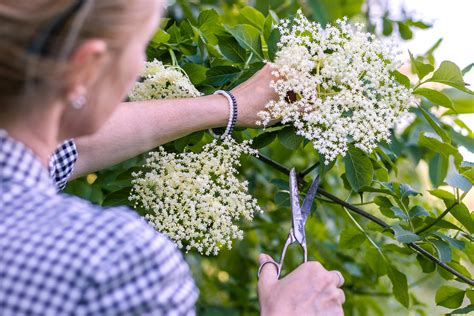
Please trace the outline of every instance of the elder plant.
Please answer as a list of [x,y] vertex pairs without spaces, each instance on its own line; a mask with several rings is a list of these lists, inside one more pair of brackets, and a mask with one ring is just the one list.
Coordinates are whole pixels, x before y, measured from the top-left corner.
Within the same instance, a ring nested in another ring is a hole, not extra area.
[[[266,107],[267,111],[260,113],[261,124],[266,125],[272,120],[277,119],[295,126],[297,134],[311,141],[318,152],[324,156],[326,164],[347,153],[349,143],[370,154],[380,141],[390,141],[390,132],[402,113],[414,104],[413,92],[398,82],[393,72],[402,65],[397,56],[401,53],[395,43],[378,39],[372,34],[365,32],[363,24],[350,25],[346,19],[336,21],[336,25],[323,27],[318,23],[308,20],[300,10],[293,20],[283,20],[278,27],[281,35],[275,61],[272,65],[277,79],[271,85],[279,95],[279,100],[270,102]],[[296,100],[292,101],[287,96],[291,93],[296,94]]]

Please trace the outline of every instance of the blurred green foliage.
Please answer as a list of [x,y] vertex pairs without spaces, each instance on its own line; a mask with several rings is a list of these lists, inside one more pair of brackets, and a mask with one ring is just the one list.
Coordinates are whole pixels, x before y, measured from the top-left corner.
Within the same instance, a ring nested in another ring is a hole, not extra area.
[[[242,129],[234,133],[237,139],[253,138],[255,147],[264,155],[289,168],[294,166],[300,173],[310,168],[304,178],[308,184],[315,172],[322,174],[322,188],[385,221],[390,228],[383,229],[363,217],[354,214],[328,198],[319,196],[306,228],[310,260],[320,260],[327,268],[341,270],[346,280],[345,289],[347,300],[344,306],[346,315],[433,315],[433,303],[467,314],[474,308],[464,305],[474,303],[473,288],[408,247],[413,242],[469,279],[474,260],[474,216],[462,201],[474,180],[474,164],[464,161],[458,150],[461,145],[474,153],[473,131],[457,116],[461,113],[473,113],[473,94],[464,85],[461,70],[450,61],[436,65],[432,55],[439,42],[423,56],[411,56],[412,71],[419,77],[413,91],[422,98],[421,106],[411,109],[412,121],[403,128],[394,132],[390,144],[384,142],[371,156],[353,148],[347,156],[328,166],[319,163],[322,157],[289,126],[278,125],[264,130]],[[231,89],[251,76],[275,55],[278,33],[274,28],[279,18],[291,16],[301,5],[306,13],[324,24],[345,16],[367,21],[368,30],[386,35],[398,30],[402,39],[412,38],[412,28],[425,28],[430,26],[405,16],[404,20],[391,19],[388,12],[377,21],[368,20],[370,7],[361,0],[309,0],[302,3],[293,0],[247,1],[177,1],[169,9],[148,48],[148,57],[181,66],[200,91],[210,94],[217,89]],[[185,254],[201,292],[198,309],[200,315],[254,315],[258,313],[256,290],[257,255],[262,251],[278,258],[291,224],[287,176],[256,158],[246,156],[242,162],[241,173],[250,183],[250,191],[258,200],[265,212],[256,216],[252,223],[242,222],[245,232],[244,240],[235,242],[232,250],[224,250],[216,257],[203,257],[193,252]],[[127,204],[130,190],[131,172],[140,168],[144,161],[144,154],[123,163],[72,182],[68,185],[67,192],[78,195],[104,206]],[[197,150],[212,139],[206,132],[198,132],[165,145],[168,151]],[[302,254],[291,249],[286,258],[287,272],[302,262]],[[431,89],[427,82],[436,82],[448,85],[451,89],[440,91]],[[417,171],[420,167],[428,169],[428,181]],[[410,85],[410,80],[398,72],[399,82]],[[438,286],[448,280],[450,285]]]

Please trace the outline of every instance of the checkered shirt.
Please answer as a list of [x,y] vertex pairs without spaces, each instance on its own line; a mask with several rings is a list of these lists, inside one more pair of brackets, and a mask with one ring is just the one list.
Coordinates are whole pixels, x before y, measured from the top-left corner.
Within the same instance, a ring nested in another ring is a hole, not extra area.
[[198,293],[188,267],[181,254],[173,243],[158,233],[135,213],[124,206],[105,209],[73,196],[58,193],[58,188],[63,188],[72,171],[77,154],[74,142],[70,140],[61,145],[51,158],[48,171],[28,148],[10,138],[4,130],[0,130],[0,316],[46,315],[195,315],[194,307]]

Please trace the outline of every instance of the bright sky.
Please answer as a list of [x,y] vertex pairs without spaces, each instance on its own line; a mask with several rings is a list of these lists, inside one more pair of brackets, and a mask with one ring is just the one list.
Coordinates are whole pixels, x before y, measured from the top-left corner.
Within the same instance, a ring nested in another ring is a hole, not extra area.
[[[452,0],[448,1],[436,0],[388,0],[393,12],[397,12],[402,4],[408,12],[413,14],[414,17],[433,24],[432,29],[416,31],[413,39],[403,44],[407,51],[409,48],[415,55],[425,53],[439,38],[443,38],[443,42],[434,54],[438,64],[444,60],[449,60],[455,62],[461,69],[473,62],[474,62],[474,43],[473,39],[474,27],[474,0]],[[464,76],[465,82],[470,83],[470,88],[474,90],[474,68]],[[470,128],[474,129],[474,114],[464,115],[461,118],[467,123]],[[461,150],[465,160],[474,161],[474,154],[470,153],[466,150]]]

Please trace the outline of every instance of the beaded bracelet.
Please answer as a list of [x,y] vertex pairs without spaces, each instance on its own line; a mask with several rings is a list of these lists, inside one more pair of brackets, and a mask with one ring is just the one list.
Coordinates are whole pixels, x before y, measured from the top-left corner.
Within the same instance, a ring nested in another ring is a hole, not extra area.
[[219,94],[224,96],[227,98],[229,106],[229,117],[227,125],[225,131],[222,135],[218,135],[211,129],[209,129],[209,131],[213,137],[223,139],[228,136],[231,135],[236,124],[237,120],[238,112],[237,101],[235,97],[231,92],[222,90],[218,90],[213,94]]

